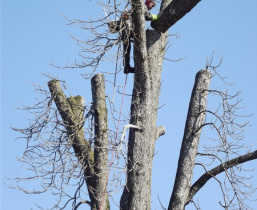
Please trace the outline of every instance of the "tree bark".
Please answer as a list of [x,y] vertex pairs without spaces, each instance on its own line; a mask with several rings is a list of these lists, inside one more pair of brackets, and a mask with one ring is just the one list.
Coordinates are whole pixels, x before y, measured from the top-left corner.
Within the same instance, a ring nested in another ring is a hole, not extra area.
[[212,178],[223,172],[228,169],[240,164],[256,159],[257,159],[257,149],[256,151],[240,156],[231,160],[224,162],[226,163],[221,164],[218,166],[209,171],[204,174],[194,183],[190,189],[186,204],[188,204],[192,199],[195,194]]
[[147,69],[147,56],[146,39],[145,22],[143,1],[139,0],[133,0],[131,1],[132,5],[132,26],[134,41],[134,57],[135,71],[139,74],[144,78],[148,76],[146,71]]
[[[143,1],[137,0],[132,0],[132,24],[134,27],[133,31],[135,35],[134,40],[134,53],[135,73],[131,107],[131,115],[130,124],[140,127],[140,129],[131,128],[129,134],[128,151],[127,182],[122,195],[120,203],[121,210],[130,210],[134,209],[139,210],[143,210],[150,209],[151,197],[151,188],[152,162],[154,154],[155,141],[157,137],[164,133],[164,129],[156,128],[156,122],[160,87],[161,73],[165,49],[167,41],[167,32],[161,33],[157,31],[147,30],[145,34],[145,25]],[[162,0],[161,10],[169,5],[171,1],[169,0]],[[180,8],[176,7],[178,13],[182,12]],[[162,23],[167,20],[164,19],[159,21]],[[191,9],[196,5],[191,5]],[[183,14],[178,17],[183,17]]]
[[163,33],[165,32],[173,25],[185,15],[193,9],[201,0],[166,0],[162,5],[161,11],[162,9],[163,11],[163,13],[158,21],[153,21],[151,24],[152,27],[156,30]]
[[94,195],[96,200],[95,205],[92,209],[101,210],[110,209],[109,205],[107,191],[106,187],[108,182],[108,123],[105,93],[105,80],[103,74],[96,74],[91,81],[93,104],[94,126],[95,130],[94,147],[94,159],[95,163],[94,167],[95,177],[95,184]]
[[187,118],[182,145],[181,147],[179,160],[178,163],[177,172],[172,195],[170,201],[168,209],[171,210],[183,210],[187,200],[192,178],[195,161],[196,156],[201,132],[205,119],[205,114],[207,103],[207,95],[210,81],[211,77],[211,73],[207,70],[202,70],[197,73],[193,90],[191,96]]
[[[161,73],[164,51],[166,44],[167,34],[161,34],[152,30],[146,30],[146,43],[147,55],[146,60],[147,66],[143,73],[140,68],[136,68],[132,100],[131,109],[131,117],[130,124],[135,125],[141,128],[140,130],[132,128],[129,133],[128,154],[127,179],[127,184],[124,189],[121,201],[121,210],[130,210],[134,209],[139,210],[143,210],[150,209],[151,197],[151,186],[152,164],[154,153],[155,141],[157,137],[164,134],[165,130],[163,127],[159,128],[156,127],[156,123],[160,86]],[[134,46],[135,51],[139,50]],[[140,60],[135,60],[136,62],[140,62]]]
[[[108,163],[106,163],[107,155],[106,147],[96,149],[97,153],[95,162],[94,157],[94,153],[84,135],[83,123],[84,123],[83,115],[84,109],[84,99],[79,96],[67,98],[62,90],[58,80],[50,80],[48,84],[52,97],[61,116],[65,126],[71,144],[78,159],[81,164],[84,171],[84,176],[87,186],[92,210],[98,210],[99,201],[99,197],[102,192],[103,195],[104,189],[103,185],[105,186],[106,182],[103,184],[104,181],[99,181],[99,176],[95,176],[102,172],[106,174],[107,167],[105,167]],[[105,128],[101,124],[101,128],[96,126],[97,130],[96,134],[97,138],[96,143],[98,145],[101,138],[106,142],[106,133],[107,127]],[[101,209],[109,209],[109,205],[108,198],[105,198],[103,202],[104,208]],[[99,161],[98,163],[99,155],[103,154],[106,156],[103,158],[103,162]],[[94,164],[97,170],[97,173],[94,172]],[[103,176],[103,179],[107,180],[107,176]],[[98,109],[103,107],[96,105]],[[107,113],[101,116],[101,117],[107,114]],[[101,137],[101,132],[103,134]],[[97,104],[97,102],[94,103]]]

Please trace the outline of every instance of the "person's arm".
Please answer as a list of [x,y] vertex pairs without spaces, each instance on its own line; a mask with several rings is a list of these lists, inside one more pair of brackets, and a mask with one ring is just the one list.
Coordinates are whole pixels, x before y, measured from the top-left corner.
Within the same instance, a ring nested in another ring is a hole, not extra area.
[[145,20],[148,21],[155,21],[159,19],[162,13],[161,11],[159,14],[151,14],[145,5]]
[[144,10],[145,20],[148,21],[152,21],[152,15],[149,11],[146,5],[144,5]]
[[152,21],[154,21],[158,20],[163,13],[161,10],[157,15],[152,14]]
[[152,21],[155,21],[159,19],[159,15],[153,14],[152,15]]

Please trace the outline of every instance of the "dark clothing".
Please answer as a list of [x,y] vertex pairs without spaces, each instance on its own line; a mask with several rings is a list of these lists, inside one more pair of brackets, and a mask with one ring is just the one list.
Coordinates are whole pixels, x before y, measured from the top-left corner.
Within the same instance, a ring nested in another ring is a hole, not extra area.
[[[131,29],[131,24],[132,26],[131,19],[131,10],[127,11],[129,12],[124,13],[123,18],[124,27],[123,28],[121,36],[121,40],[123,41],[123,65],[129,67],[130,67],[130,59],[131,43],[133,39],[133,32]],[[149,11],[146,5],[144,5],[145,15],[145,20],[147,21],[151,21],[153,20],[153,16]],[[126,18],[124,18],[125,15]]]
[[131,43],[132,41],[130,37],[125,36],[124,38],[126,38],[123,41],[123,65],[126,66],[130,66],[130,57],[131,47]]
[[122,29],[121,34],[121,39],[123,42],[123,65],[127,67],[130,67],[130,58],[131,44],[133,37],[133,33],[131,29],[131,10],[122,15],[121,26]]

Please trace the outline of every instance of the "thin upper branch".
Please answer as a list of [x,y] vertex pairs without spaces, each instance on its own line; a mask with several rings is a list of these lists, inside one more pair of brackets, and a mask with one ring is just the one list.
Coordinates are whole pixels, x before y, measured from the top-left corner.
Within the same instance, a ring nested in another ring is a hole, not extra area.
[[256,151],[237,157],[231,160],[227,161],[212,169],[204,174],[191,186],[189,194],[187,201],[187,204],[200,189],[212,178],[228,169],[240,164],[256,159],[257,159],[257,149]]

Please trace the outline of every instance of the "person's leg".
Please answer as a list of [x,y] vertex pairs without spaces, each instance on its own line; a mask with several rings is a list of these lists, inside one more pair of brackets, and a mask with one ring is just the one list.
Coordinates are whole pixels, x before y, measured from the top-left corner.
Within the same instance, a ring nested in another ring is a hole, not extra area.
[[128,32],[127,30],[123,35],[122,37],[123,45],[123,57],[124,73],[126,74],[130,73],[134,73],[134,68],[130,67],[130,59],[131,45],[131,41],[128,34],[126,32]]
[[123,42],[123,48],[124,56],[123,54],[124,60],[124,66],[130,66],[130,58],[131,44],[129,39],[127,39],[127,40]]

